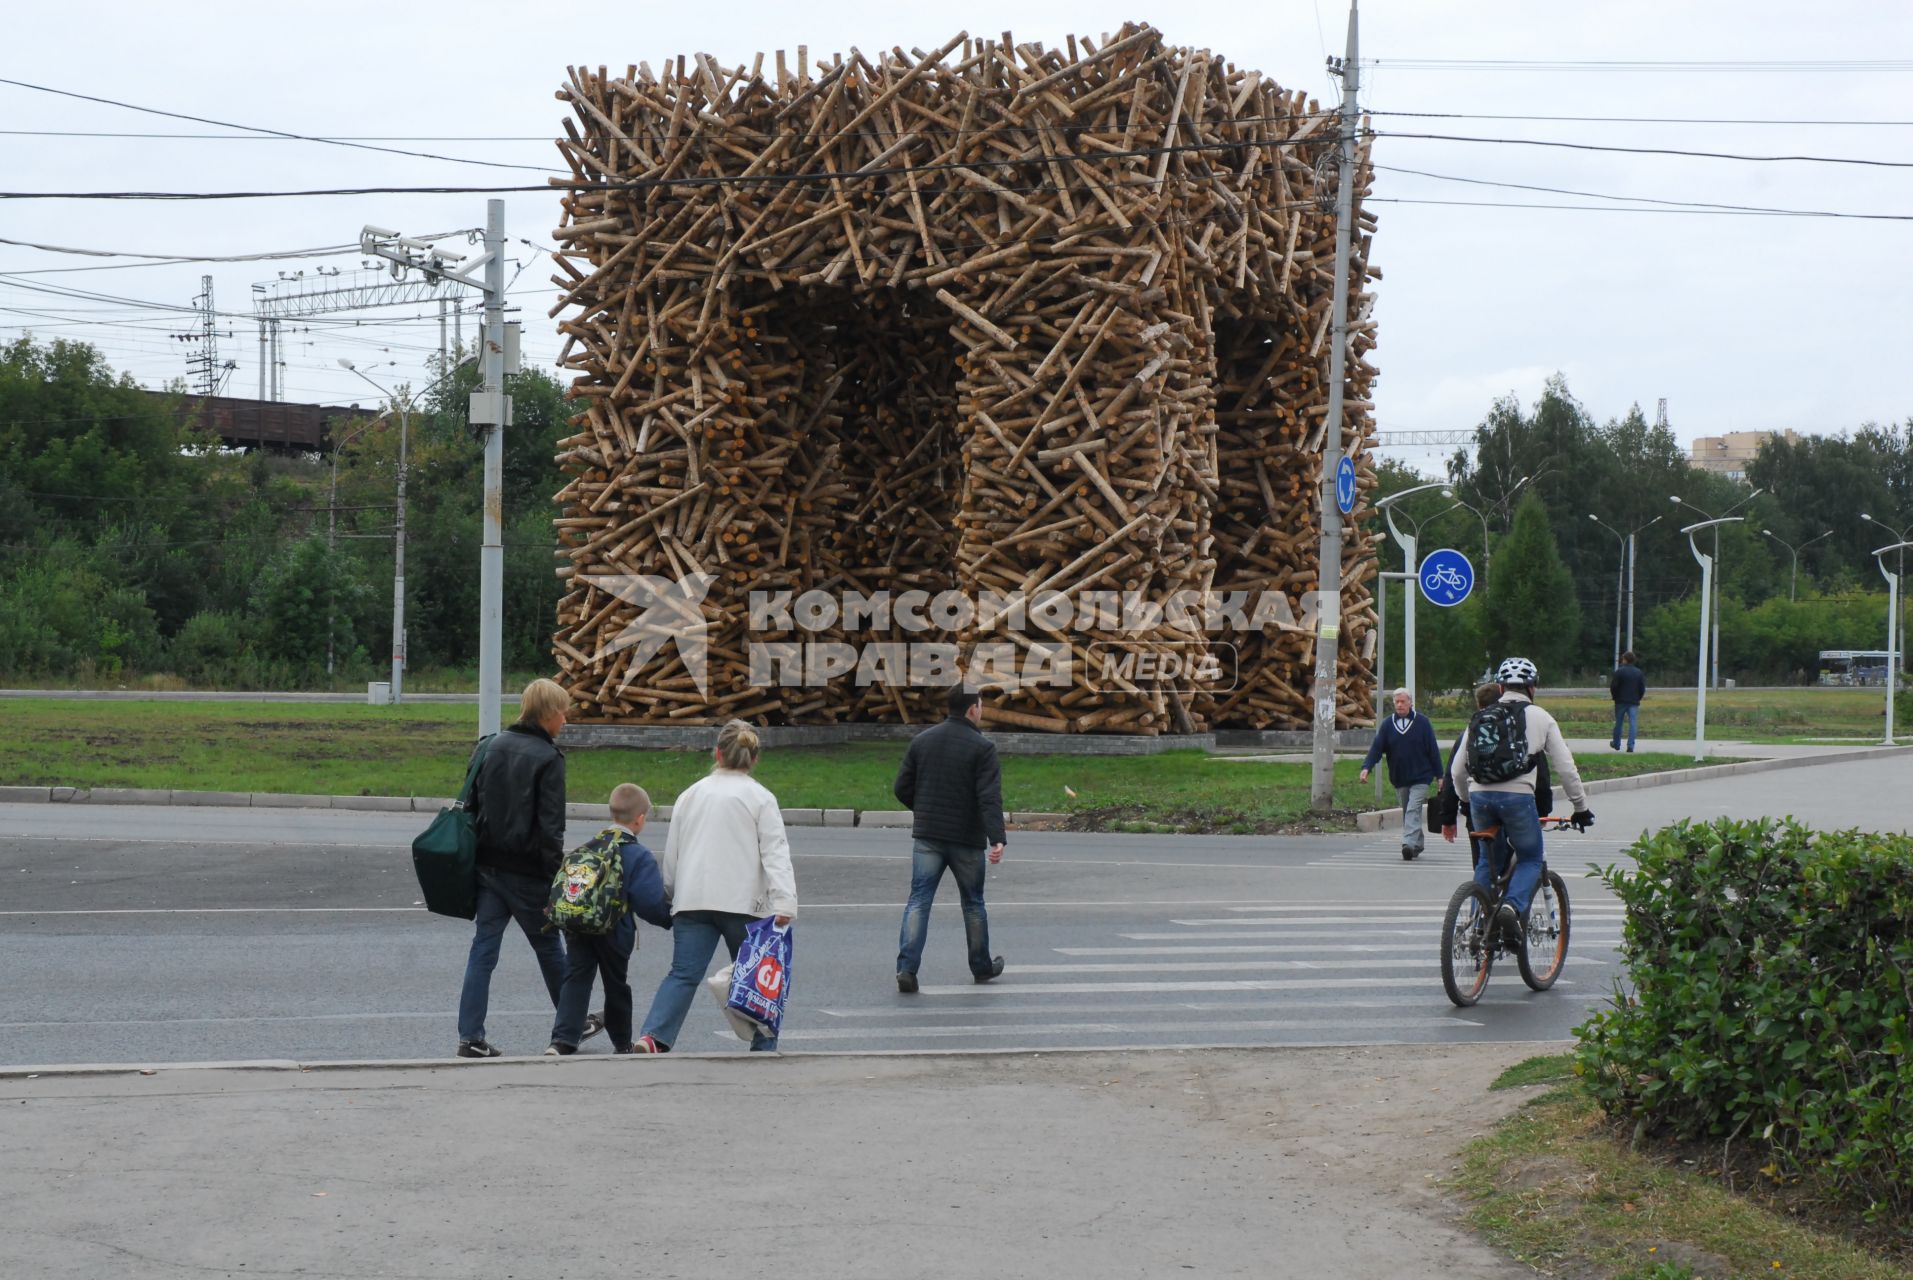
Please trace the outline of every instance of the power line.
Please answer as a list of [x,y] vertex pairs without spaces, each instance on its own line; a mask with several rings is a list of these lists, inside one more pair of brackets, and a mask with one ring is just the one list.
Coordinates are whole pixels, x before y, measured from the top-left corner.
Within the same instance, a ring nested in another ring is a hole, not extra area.
[[525,165],[442,155],[426,152],[393,148],[366,143],[340,140],[218,120],[177,112],[0,77],[0,83],[31,90],[138,112],[287,139],[380,152],[410,157],[502,168],[547,172],[557,172],[545,166]]
[[1840,157],[1806,154],[1753,154],[1656,147],[1639,147],[1554,140],[1374,131],[1373,136],[1409,140],[1430,140],[1538,147],[1625,154],[1653,155],[1726,160],[1757,163],[1800,162],[1888,168],[1913,168],[1913,160],[1889,160],[1858,157]]
[[1363,204],[1384,204],[1508,209],[1515,210],[1543,210],[1674,215],[1769,217],[1779,216],[1828,218],[1898,222],[1913,221],[1913,214],[1884,214],[1841,212],[1817,212],[1781,213],[1737,212],[1729,209],[1675,208],[1615,204],[1591,205],[1483,200],[1479,201],[1367,196]]
[[[643,192],[664,188],[682,189],[805,185],[832,190],[845,183],[941,172],[998,170],[1051,165],[1057,160],[1100,161],[1146,158],[1180,154],[1235,153],[1253,149],[1321,145],[1333,137],[1326,134],[1320,137],[1226,140],[1093,152],[1032,153],[1020,158],[896,165],[845,172],[822,170],[777,173],[685,175],[667,178],[594,181],[581,179],[546,185],[474,186],[381,186],[217,192],[149,191],[35,192],[0,191],[0,200],[47,199],[189,201],[296,198],[385,194],[508,194],[547,193],[555,188],[576,192]],[[1797,154],[1769,155],[1675,148],[1637,147],[1557,140],[1370,131],[1368,137],[1541,147],[1622,154],[1653,155],[1759,163],[1804,162],[1891,168],[1913,168],[1913,161]],[[1155,186],[1167,181],[1130,174],[1108,179],[1115,186]],[[968,188],[923,191],[932,196]]]
[[[124,257],[146,259],[164,263],[204,263],[237,262],[313,257],[337,256],[362,251],[357,243],[324,246],[304,249],[229,255],[158,254],[64,246],[0,237],[0,244],[17,246],[49,253],[101,257]],[[454,231],[445,235],[462,234]]]
[[1381,117],[1560,123],[1607,123],[1737,125],[1755,126],[1900,127],[1913,126],[1913,119],[1808,119],[1622,116],[1590,116],[1369,110],[1366,115]]
[[1364,65],[1401,70],[1457,71],[1500,70],[1695,72],[1904,72],[1913,69],[1913,61],[1900,59],[1886,60],[1685,60],[1497,59],[1379,58],[1367,61]]
[[1671,212],[1727,212],[1799,217],[1866,217],[1874,215],[1847,214],[1828,211],[1740,205],[1712,202],[1690,201],[1569,189],[1475,178],[1376,164],[1376,170],[1466,184],[1668,207]]

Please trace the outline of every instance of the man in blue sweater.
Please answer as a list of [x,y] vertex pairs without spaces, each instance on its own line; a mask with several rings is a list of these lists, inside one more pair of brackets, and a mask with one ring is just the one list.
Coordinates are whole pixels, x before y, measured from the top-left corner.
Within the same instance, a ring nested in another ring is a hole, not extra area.
[[1402,809],[1402,858],[1411,861],[1419,856],[1425,845],[1423,811],[1429,788],[1444,772],[1438,743],[1430,719],[1414,709],[1412,692],[1400,687],[1393,694],[1394,714],[1382,721],[1364,761],[1359,778],[1365,782],[1378,760],[1386,756],[1390,782],[1396,789]]

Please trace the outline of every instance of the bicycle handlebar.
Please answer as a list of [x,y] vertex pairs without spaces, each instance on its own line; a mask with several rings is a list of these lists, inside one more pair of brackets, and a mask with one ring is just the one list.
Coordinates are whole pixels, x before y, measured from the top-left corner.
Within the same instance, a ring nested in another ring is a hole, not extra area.
[[[1538,819],[1539,825],[1544,829],[1561,830],[1571,828],[1584,833],[1587,829],[1586,824],[1577,823],[1570,817],[1545,816]],[[1499,835],[1501,828],[1497,825],[1483,830],[1469,830],[1468,836],[1478,839],[1488,839]]]

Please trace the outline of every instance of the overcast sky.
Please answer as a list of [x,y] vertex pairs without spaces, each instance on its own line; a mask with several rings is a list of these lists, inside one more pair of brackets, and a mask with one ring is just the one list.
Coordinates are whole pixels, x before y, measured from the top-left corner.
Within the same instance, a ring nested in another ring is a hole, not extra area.
[[[1881,3],[1506,3],[1367,0],[1362,9],[1363,105],[1376,113],[1379,298],[1378,417],[1384,431],[1472,427],[1502,393],[1530,402],[1555,370],[1599,420],[1665,399],[1680,439],[1748,428],[1827,432],[1913,416],[1908,304],[1913,295],[1913,220],[1646,212],[1610,196],[1913,218],[1913,167],[1656,156],[1510,144],[1511,139],[1749,154],[1842,157],[1913,165],[1913,59],[1881,61],[1913,49],[1913,6]],[[0,84],[0,191],[208,191],[541,182],[563,111],[553,96],[568,63],[621,65],[703,50],[728,63],[807,43],[813,63],[843,48],[935,47],[960,30],[1057,45],[1068,32],[1098,36],[1122,19],[1106,4],[982,0],[957,6],[741,0],[707,5],[523,5],[482,0],[439,9],[356,3],[62,3],[12,6],[0,77],[240,124],[527,166],[485,167],[245,134]],[[154,387],[184,374],[191,317],[159,308],[189,306],[203,272],[214,278],[229,395],[256,394],[259,361],[250,286],[301,269],[359,267],[358,257],[72,271],[104,262],[0,243],[0,340],[31,331],[94,341],[115,365]],[[348,244],[366,222],[420,234],[481,225],[482,193],[168,203],[88,200],[0,200],[0,238],[155,254],[226,255]],[[1344,45],[1348,11],[1338,0],[1180,1],[1148,14],[1173,44],[1203,47],[1332,103],[1338,91],[1322,64]],[[436,304],[308,321],[287,339],[287,399],[370,403],[372,393],[335,363],[343,355],[383,380],[419,382],[438,341]],[[555,195],[506,196],[528,362],[554,359],[549,260],[536,252],[558,223]],[[226,135],[216,138],[35,136],[42,132]],[[1657,122],[1536,120],[1540,116],[1647,116]],[[1401,135],[1463,134],[1503,141],[1455,143]],[[1589,194],[1568,196],[1477,183],[1524,184]],[[1399,453],[1428,468],[1444,450]],[[1417,111],[1516,118],[1415,118]],[[1847,123],[1692,123],[1692,119]],[[109,296],[54,297],[48,287]]]

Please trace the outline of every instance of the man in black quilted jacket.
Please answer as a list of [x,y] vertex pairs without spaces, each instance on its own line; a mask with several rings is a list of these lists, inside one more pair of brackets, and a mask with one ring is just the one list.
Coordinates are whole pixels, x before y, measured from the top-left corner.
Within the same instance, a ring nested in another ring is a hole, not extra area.
[[986,865],[1000,863],[1005,845],[1000,770],[995,747],[980,731],[981,701],[976,690],[960,684],[950,689],[948,719],[916,736],[908,747],[892,791],[913,814],[913,878],[902,921],[896,978],[899,991],[907,995],[918,991],[917,972],[927,937],[930,910],[945,870],[950,870],[958,888],[967,941],[969,966],[976,983],[987,983],[1004,972],[1004,957],[990,955],[984,893]]
[[553,1005],[557,1005],[567,966],[559,933],[544,931],[548,890],[563,856],[566,809],[566,762],[554,740],[565,724],[571,700],[562,687],[548,679],[537,679],[524,689],[519,720],[488,740],[469,806],[474,816],[477,839],[478,888],[474,932],[459,1004],[459,1057],[491,1058],[501,1054],[485,1037],[490,983],[506,928],[515,919],[532,946]]

